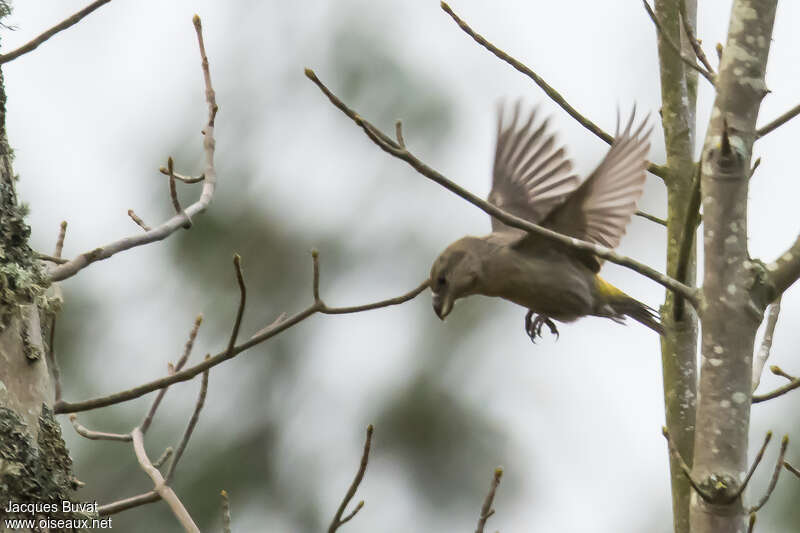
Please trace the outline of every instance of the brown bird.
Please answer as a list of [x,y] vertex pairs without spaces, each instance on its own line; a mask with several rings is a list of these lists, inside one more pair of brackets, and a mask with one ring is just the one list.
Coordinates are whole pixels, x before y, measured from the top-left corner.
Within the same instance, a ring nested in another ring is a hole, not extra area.
[[[572,171],[572,164],[547,128],[547,119],[535,126],[536,110],[520,125],[520,107],[517,103],[509,126],[504,126],[502,108],[498,120],[492,187],[487,201],[507,212],[565,235],[611,248],[619,244],[643,191],[652,128],[647,129],[647,118],[634,130],[635,107],[623,131],[619,131],[619,116],[614,141],[605,157],[591,175],[582,182]],[[606,317],[618,322],[630,317],[660,334],[664,332],[655,311],[599,277],[602,260],[592,254],[570,248],[548,238],[510,227],[492,217],[492,233],[482,237],[467,236],[451,244],[433,263],[430,278],[434,311],[442,320],[450,313],[456,300],[475,294],[499,297],[526,307],[525,330],[533,341],[540,336],[544,324],[557,336],[559,331],[553,321],[570,322],[587,315]]]

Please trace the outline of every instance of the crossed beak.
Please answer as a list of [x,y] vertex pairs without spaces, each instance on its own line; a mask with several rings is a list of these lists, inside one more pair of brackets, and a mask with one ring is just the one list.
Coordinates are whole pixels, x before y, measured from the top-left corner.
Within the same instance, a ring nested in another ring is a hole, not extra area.
[[452,309],[453,305],[453,300],[447,295],[442,295],[437,293],[433,293],[433,308],[437,316],[442,320],[449,314]]

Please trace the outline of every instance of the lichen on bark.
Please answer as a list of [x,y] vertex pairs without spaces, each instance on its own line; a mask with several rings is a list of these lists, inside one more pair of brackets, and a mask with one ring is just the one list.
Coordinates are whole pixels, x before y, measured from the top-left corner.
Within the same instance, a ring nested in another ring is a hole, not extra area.
[[[26,425],[14,411],[0,406],[0,499],[0,520],[13,519],[32,519],[70,520],[76,523],[98,517],[90,513],[64,511],[63,502],[72,501],[78,484],[72,472],[72,462],[61,435],[60,427],[54,418],[52,410],[43,403],[38,422],[38,436],[35,444]],[[9,513],[5,511],[10,502],[25,504],[55,506],[54,511],[35,513],[24,512]],[[76,531],[85,531],[77,527]]]

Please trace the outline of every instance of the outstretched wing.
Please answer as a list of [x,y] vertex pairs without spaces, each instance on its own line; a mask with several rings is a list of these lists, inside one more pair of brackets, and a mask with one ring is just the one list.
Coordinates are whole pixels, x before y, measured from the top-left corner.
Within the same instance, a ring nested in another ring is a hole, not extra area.
[[[636,208],[637,203],[643,192],[646,177],[647,157],[650,146],[649,137],[653,127],[647,129],[648,117],[633,131],[635,112],[635,107],[623,132],[619,132],[619,117],[614,142],[606,155],[594,172],[558,207],[541,223],[558,232],[614,249],[619,243]],[[599,270],[600,261],[595,258]]]
[[[506,128],[503,123],[503,109],[498,113],[497,140],[494,164],[492,188],[488,198],[489,202],[510,213],[538,224],[556,207],[566,200],[569,194],[577,188],[580,182],[577,176],[571,173],[573,163],[566,158],[564,147],[556,147],[555,136],[547,131],[547,119],[535,126],[536,110],[532,110],[526,121],[518,127],[520,115],[520,103],[516,102],[510,124]],[[511,231],[510,227],[492,217],[492,232]]]

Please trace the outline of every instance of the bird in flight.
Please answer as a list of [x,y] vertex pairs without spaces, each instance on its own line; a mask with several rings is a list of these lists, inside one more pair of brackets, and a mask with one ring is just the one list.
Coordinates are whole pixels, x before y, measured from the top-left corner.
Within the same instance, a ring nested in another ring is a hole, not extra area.
[[[521,122],[520,103],[516,103],[509,125],[504,125],[502,107],[499,113],[491,192],[488,201],[506,212],[562,234],[610,248],[619,244],[643,191],[652,128],[647,128],[648,117],[634,128],[635,107],[622,132],[618,119],[614,142],[596,169],[583,182],[572,171],[572,164],[549,130],[547,119],[538,123],[535,109]],[[654,310],[626,294],[598,276],[603,260],[588,252],[570,248],[551,239],[511,227],[492,217],[490,234],[482,237],[467,236],[449,245],[433,263],[430,276],[434,311],[443,320],[451,311],[456,300],[475,294],[502,298],[527,308],[525,330],[533,342],[542,335],[542,326],[547,325],[552,334],[559,335],[554,321],[569,322],[588,315],[604,317],[620,323],[628,316],[662,335],[663,329]]]

